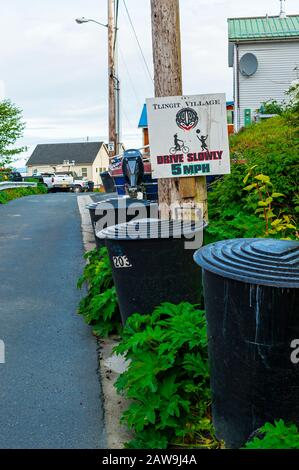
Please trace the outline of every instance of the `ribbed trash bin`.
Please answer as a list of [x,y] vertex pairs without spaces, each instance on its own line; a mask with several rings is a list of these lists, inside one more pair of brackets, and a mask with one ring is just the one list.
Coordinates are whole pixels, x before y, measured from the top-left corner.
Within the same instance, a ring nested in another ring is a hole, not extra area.
[[158,217],[158,205],[147,200],[131,199],[127,197],[122,197],[118,198],[113,198],[87,206],[89,210],[92,223],[94,230],[97,248],[99,248],[105,245],[104,239],[99,239],[96,235],[96,231],[100,231],[109,226],[127,222],[135,218],[142,219],[152,217]]
[[109,173],[108,171],[105,172],[99,173],[106,193],[112,193],[116,191],[115,185],[113,179]]
[[197,237],[199,246],[201,246],[202,240],[203,223],[184,223],[180,221],[163,221],[156,219],[147,219],[109,227],[96,235],[105,240],[109,252],[123,325],[131,314],[136,313],[144,314],[152,312],[154,308],[163,302],[179,303],[184,301],[196,304],[200,303],[201,296],[200,281],[201,277],[199,271],[193,262],[194,246],[187,249],[186,242],[190,244],[188,237]]
[[299,364],[294,364],[291,359],[291,342],[299,337],[298,289],[299,285],[299,243],[295,241],[264,239],[234,239],[208,245],[197,251],[194,256],[194,261],[203,269],[203,279],[205,303],[208,327],[208,341],[212,396],[212,415],[217,437],[225,441],[227,447],[234,448],[241,447],[252,433],[268,421],[272,422],[279,418],[299,424]]

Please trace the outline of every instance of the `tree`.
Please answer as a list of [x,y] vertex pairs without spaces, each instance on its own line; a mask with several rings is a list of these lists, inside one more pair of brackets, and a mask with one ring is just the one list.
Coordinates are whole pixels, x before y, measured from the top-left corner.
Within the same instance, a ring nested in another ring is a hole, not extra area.
[[18,138],[22,137],[25,124],[22,120],[22,111],[13,104],[10,100],[6,99],[7,100],[0,101],[0,166],[10,165],[14,159],[13,157],[25,151],[27,147],[12,148]]

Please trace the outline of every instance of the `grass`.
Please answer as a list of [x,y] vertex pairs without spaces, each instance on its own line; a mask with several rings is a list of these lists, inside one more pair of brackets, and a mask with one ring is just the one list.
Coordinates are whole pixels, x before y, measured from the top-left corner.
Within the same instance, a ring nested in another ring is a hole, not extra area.
[[42,185],[38,185],[37,187],[28,187],[8,189],[6,190],[0,191],[0,204],[5,204],[12,200],[23,197],[31,195],[43,194],[47,193],[47,189],[46,187]]

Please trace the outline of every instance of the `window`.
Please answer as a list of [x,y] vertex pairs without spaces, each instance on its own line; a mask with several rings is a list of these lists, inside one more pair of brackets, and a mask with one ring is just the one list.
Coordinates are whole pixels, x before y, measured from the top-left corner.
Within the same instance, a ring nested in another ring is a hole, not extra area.
[[81,169],[82,175],[82,177],[87,177],[87,168],[83,168]]
[[233,124],[234,122],[234,111],[232,110],[227,110],[227,120],[228,124]]

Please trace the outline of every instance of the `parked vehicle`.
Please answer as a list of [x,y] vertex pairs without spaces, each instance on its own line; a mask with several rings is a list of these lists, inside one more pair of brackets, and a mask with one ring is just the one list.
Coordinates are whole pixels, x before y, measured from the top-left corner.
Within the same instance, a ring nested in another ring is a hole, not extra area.
[[81,177],[76,176],[75,178],[74,176],[73,189],[71,189],[75,192],[80,192],[87,191],[91,190],[90,182],[86,180]]
[[52,187],[55,191],[55,189],[60,189],[71,190],[73,183],[74,179],[72,173],[64,172],[56,172],[52,178]]
[[47,186],[49,191],[62,190],[66,190],[76,192],[81,192],[89,190],[88,181],[84,180],[82,177],[78,177],[75,172],[58,172],[54,173],[44,173],[40,175],[34,175],[34,177],[41,176],[43,183]]
[[0,181],[5,181],[22,182],[23,180],[23,179],[21,175],[18,171],[11,171],[7,170],[9,171],[1,171],[0,176]]

